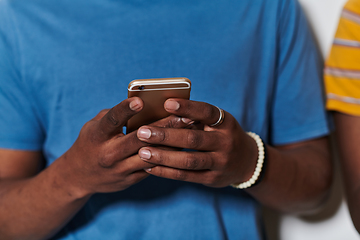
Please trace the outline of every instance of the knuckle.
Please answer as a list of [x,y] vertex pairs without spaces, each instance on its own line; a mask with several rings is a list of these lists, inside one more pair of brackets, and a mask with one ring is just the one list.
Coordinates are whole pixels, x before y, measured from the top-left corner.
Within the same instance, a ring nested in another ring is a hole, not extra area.
[[84,124],[81,129],[79,133],[79,137],[82,138],[80,137],[84,137],[86,138],[88,134],[89,130],[90,132],[91,127],[91,123],[89,122],[88,122]]
[[151,125],[164,128],[177,128],[181,126],[181,118],[180,118],[176,116],[172,115],[164,119],[162,120],[164,121],[159,121],[152,124]]
[[154,167],[152,171],[153,171],[154,174],[155,172],[154,170],[156,170],[156,173],[155,175],[159,177],[165,177],[163,167],[157,166],[155,167]]
[[113,158],[112,159],[112,154],[108,153],[102,153],[104,154],[100,154],[98,158],[98,163],[100,167],[105,168],[109,168],[113,166],[114,161],[112,160]]
[[186,168],[189,169],[195,169],[199,166],[199,162],[195,155],[196,154],[189,153],[186,157],[185,162]]
[[158,131],[154,134],[152,135],[157,139],[159,143],[163,143],[167,141],[167,137],[168,133],[167,135],[166,131],[161,130],[159,131]]
[[187,146],[189,146],[191,148],[195,149],[201,145],[202,140],[200,136],[194,131],[189,131],[187,137],[186,142],[187,140]]
[[95,121],[88,121],[90,122],[86,122],[81,129],[79,135],[78,139],[84,142],[89,142],[93,144],[97,144],[102,141],[99,133],[96,128],[97,126]]
[[152,161],[157,163],[159,165],[163,165],[164,163],[165,161],[166,163],[166,158],[163,154],[156,152],[152,151]]
[[175,174],[175,178],[178,180],[183,181],[186,179],[186,175],[184,171],[182,170],[176,170]]
[[99,111],[98,115],[101,114],[99,115],[105,114],[110,110],[108,109],[103,109]]
[[109,110],[110,109],[104,109],[100,111],[92,120],[96,120],[96,121],[102,118]]
[[108,114],[105,115],[107,122],[111,125],[115,127],[118,127],[120,124],[120,122],[115,115],[113,111],[109,111]]
[[93,131],[94,121],[88,121],[90,122],[86,122],[82,127],[80,131],[80,134],[86,134],[90,131]]
[[99,166],[103,168],[110,168],[112,166],[112,162],[107,158],[103,157],[100,157],[98,161]]
[[106,115],[107,112],[109,112],[109,109],[102,109],[97,115],[96,117],[102,118],[105,114]]
[[179,128],[177,127],[181,126],[181,119],[178,117],[172,115],[172,116],[169,117],[169,121],[166,123],[165,127],[170,128]]

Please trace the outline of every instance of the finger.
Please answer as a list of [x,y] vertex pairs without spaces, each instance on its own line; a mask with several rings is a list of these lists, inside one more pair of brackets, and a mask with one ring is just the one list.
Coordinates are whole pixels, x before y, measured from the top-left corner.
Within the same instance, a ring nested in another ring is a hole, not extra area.
[[143,103],[141,99],[137,97],[129,98],[123,101],[111,109],[103,116],[99,122],[100,131],[104,136],[109,137],[114,136],[122,132],[122,128],[131,117],[140,111],[143,107]]
[[183,181],[198,183],[202,184],[209,185],[210,180],[212,175],[213,175],[211,171],[205,170],[195,171],[170,168],[163,166],[156,166],[154,167],[145,169],[146,172],[152,175],[164,178],[176,180]]
[[163,150],[156,148],[148,147],[144,147],[139,150],[139,157],[143,160],[147,162],[152,164],[165,166],[173,168],[188,170],[209,170],[213,168],[215,162],[213,158],[211,153],[207,152],[197,152],[175,151],[171,151]]
[[100,159],[100,165],[105,168],[113,167],[117,162],[120,162],[136,154],[137,154],[138,150],[142,147],[148,146],[150,144],[140,141],[137,137],[136,132],[131,133],[123,136],[119,135],[119,137],[111,138],[108,143],[107,142],[108,146],[107,151],[102,154],[104,157]]
[[184,128],[188,126],[189,124],[189,123],[182,121],[182,118],[174,115],[172,115],[165,118],[159,120],[149,125],[152,126],[153,126],[165,128]]
[[127,181],[129,185],[130,186],[131,186],[139,182],[149,176],[149,174],[144,170],[140,170],[138,171],[137,171],[128,176]]
[[139,171],[144,171],[144,169],[146,169],[154,167],[155,165],[151,163],[143,161],[140,157],[140,156],[136,154],[130,157],[123,160],[124,161],[118,162],[115,166],[115,168],[117,168],[119,172],[129,175],[130,175]]
[[[106,166],[111,166],[115,162],[119,161],[137,153],[140,148],[150,144],[139,140],[137,136],[137,132],[135,131],[125,135],[120,134],[118,138],[112,138],[110,141],[111,147],[111,151],[110,151],[113,156],[111,159],[115,159],[117,160],[104,164]],[[159,121],[152,124],[157,126],[164,127],[173,127],[180,128],[188,125],[181,121],[181,118],[174,116],[170,116]],[[121,155],[121,158],[117,157]]]
[[142,126],[137,132],[137,136],[140,140],[148,143],[168,146],[173,147],[192,149],[196,150],[205,151],[214,151],[222,148],[222,142],[220,139],[222,138],[222,134],[218,132],[212,131],[206,132],[206,131],[187,129],[161,128],[149,126]]
[[220,113],[219,109],[215,106],[204,102],[200,102],[183,99],[168,99],[164,104],[164,109],[170,113],[186,118],[183,121],[189,121],[189,119],[200,122],[209,126],[216,123],[220,118]]

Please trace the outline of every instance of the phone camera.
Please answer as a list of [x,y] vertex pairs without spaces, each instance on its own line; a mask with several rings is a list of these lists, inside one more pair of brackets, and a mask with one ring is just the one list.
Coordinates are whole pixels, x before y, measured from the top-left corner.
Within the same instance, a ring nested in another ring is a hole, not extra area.
[[145,87],[146,86],[142,85],[138,87],[139,90],[143,90]]

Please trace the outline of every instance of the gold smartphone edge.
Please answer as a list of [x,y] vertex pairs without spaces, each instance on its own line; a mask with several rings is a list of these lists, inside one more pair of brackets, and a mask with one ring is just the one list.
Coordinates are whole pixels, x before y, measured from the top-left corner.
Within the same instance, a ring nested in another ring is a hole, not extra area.
[[148,86],[160,84],[163,85],[185,84],[187,85],[184,87],[169,88],[147,89],[145,91],[156,90],[163,90],[182,89],[191,89],[191,82],[188,78],[182,77],[178,77],[176,78],[164,78],[144,79],[136,79],[131,81],[128,86],[128,91],[144,91],[144,90],[139,89],[135,89],[133,88],[139,87],[143,85],[148,85]]

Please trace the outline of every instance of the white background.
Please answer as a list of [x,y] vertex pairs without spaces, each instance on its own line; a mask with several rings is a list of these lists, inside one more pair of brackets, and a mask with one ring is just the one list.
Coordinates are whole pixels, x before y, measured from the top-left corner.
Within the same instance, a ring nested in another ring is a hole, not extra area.
[[[289,216],[290,215],[279,216],[269,210],[265,211],[266,228],[269,235],[269,240],[356,240],[360,240],[360,236],[356,231],[352,224],[350,216],[346,205],[344,199],[338,160],[336,156],[336,150],[333,146],[334,153],[335,175],[335,182],[330,199],[323,211],[314,216],[303,217]],[[342,8],[347,0],[299,0],[307,16],[324,58],[324,60],[329,52],[336,29]]]

